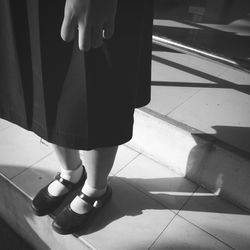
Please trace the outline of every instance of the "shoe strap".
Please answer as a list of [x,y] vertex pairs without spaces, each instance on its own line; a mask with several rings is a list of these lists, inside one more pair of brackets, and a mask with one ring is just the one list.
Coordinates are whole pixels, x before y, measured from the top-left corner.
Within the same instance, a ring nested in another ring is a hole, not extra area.
[[60,176],[60,172],[59,174],[58,172],[54,179],[58,181],[62,184],[68,189],[71,190],[74,186],[75,184],[67,180],[66,180]]
[[103,204],[102,200],[100,199],[98,199],[92,198],[88,196],[82,192],[81,191],[78,195],[78,197],[82,199],[85,202],[91,206],[95,208],[98,208],[102,206]]

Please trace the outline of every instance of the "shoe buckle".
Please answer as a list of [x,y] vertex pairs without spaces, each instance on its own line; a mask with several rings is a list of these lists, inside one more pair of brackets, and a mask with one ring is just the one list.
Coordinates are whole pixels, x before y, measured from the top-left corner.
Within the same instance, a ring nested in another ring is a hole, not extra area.
[[93,205],[94,208],[98,208],[102,206],[102,202],[100,200],[96,200]]

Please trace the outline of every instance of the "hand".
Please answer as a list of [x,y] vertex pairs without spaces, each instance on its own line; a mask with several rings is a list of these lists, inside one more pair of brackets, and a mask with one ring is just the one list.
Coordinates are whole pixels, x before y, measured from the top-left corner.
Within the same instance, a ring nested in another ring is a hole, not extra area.
[[117,5],[117,0],[66,0],[64,14],[64,18],[61,29],[61,36],[64,41],[71,41],[74,39],[77,28],[78,28],[78,39],[79,49],[87,51],[92,48],[97,48],[101,46],[103,42],[103,38],[108,39],[113,35],[114,31],[114,27],[115,17]]

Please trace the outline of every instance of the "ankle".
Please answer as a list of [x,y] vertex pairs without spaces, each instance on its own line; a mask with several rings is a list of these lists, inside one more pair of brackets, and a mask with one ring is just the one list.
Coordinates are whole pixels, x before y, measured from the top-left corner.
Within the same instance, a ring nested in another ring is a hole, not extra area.
[[[81,178],[84,170],[82,166],[82,165],[73,170],[69,170],[61,169],[60,177],[61,177],[64,179],[73,183],[77,183]],[[57,180],[54,180],[48,187],[48,191],[50,195],[55,196],[59,196],[64,194],[68,192],[68,190],[66,186],[65,186]]]
[[82,163],[77,166],[77,167],[72,170],[66,169],[61,168],[60,178],[61,176],[64,179],[74,183],[77,183],[80,179],[82,175],[83,171]]
[[107,188],[107,183],[104,187],[100,188],[93,187],[90,185],[89,185],[87,181],[86,181],[81,191],[86,195],[90,197],[97,197],[101,196],[105,193]]

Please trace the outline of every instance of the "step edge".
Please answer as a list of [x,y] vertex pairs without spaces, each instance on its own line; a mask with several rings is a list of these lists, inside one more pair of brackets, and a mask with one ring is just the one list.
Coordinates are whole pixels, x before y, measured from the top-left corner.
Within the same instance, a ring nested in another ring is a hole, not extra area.
[[[29,195],[24,191],[16,184],[10,179],[2,173],[0,171],[0,182],[4,182],[10,187],[22,196],[24,200],[24,202],[31,202],[32,198],[30,195]],[[90,243],[81,237],[80,237],[77,235],[72,235],[73,239],[78,241],[82,243],[80,244],[84,244],[84,248],[85,247],[91,250],[96,250],[96,248]],[[10,225],[10,226],[16,233],[22,237],[28,242],[33,246],[34,246],[32,242],[29,241],[24,235],[14,228],[12,227],[11,223],[7,218],[6,223]],[[50,217],[51,219],[55,218],[51,215],[47,215],[42,217]],[[40,218],[39,216],[38,218]],[[34,215],[35,217],[35,214]]]
[[[166,115],[159,114],[159,113],[147,107],[143,107],[139,109],[139,110],[146,113],[150,115],[155,119],[159,119],[168,123],[174,126],[191,134],[194,134],[199,137],[203,140],[209,142],[211,142],[217,145],[226,150],[236,154],[248,160],[250,160],[250,152],[247,151],[237,147],[229,143],[217,138],[211,134],[207,134],[204,132],[196,128],[190,126],[182,122],[176,120]],[[138,113],[138,110],[134,111]]]
[[[220,192],[220,196],[230,201],[245,210],[250,210],[250,190],[246,189],[240,190],[242,186],[246,183],[246,176],[250,176],[250,168],[246,168],[250,164],[250,160],[247,158],[223,147],[214,140],[207,140],[198,135],[194,135],[190,133],[190,129],[184,129],[164,119],[154,116],[144,108],[136,110],[135,113],[134,134],[132,140],[127,144],[129,146],[171,169],[177,173],[206,188],[210,191],[216,193]],[[217,172],[217,164],[220,168],[219,162],[220,158],[227,162],[234,161],[235,165],[228,169],[222,174],[229,173],[225,176],[228,181],[231,175],[238,174],[234,181],[236,182],[239,178],[242,182],[238,181],[234,190],[227,182],[226,184],[207,179],[203,172],[207,172],[211,176]],[[188,159],[190,152],[196,148],[198,159]],[[167,135],[172,137],[173,147],[161,138]],[[186,145],[181,145],[184,143],[173,142],[177,138],[185,139],[184,141]],[[167,157],[162,150],[162,148],[171,153],[171,157]],[[199,167],[205,162],[205,167]],[[241,167],[244,171],[238,171]],[[150,139],[150,146],[147,145]],[[163,132],[161,135],[159,131]]]

